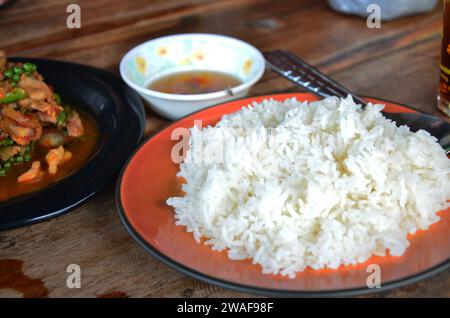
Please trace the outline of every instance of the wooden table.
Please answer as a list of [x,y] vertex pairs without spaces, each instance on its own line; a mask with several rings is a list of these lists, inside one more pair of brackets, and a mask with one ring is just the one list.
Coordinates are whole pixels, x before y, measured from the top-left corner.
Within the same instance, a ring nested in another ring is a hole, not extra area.
[[[169,34],[193,32],[208,32],[235,36],[256,46],[261,50],[279,48],[290,49],[359,94],[384,98],[438,114],[435,104],[437,91],[441,20],[441,7],[428,14],[382,23],[381,29],[368,29],[365,19],[339,14],[330,10],[325,1],[309,0],[238,0],[234,1],[214,0],[172,0],[146,0],[124,1],[116,0],[76,1],[81,7],[81,29],[66,29],[66,7],[72,0],[19,0],[0,10],[0,47],[10,55],[45,57],[85,63],[118,73],[118,63],[126,51],[143,41]],[[0,233],[0,296],[125,297],[160,296],[199,297],[244,297],[248,295],[224,289],[195,280],[175,271],[150,256],[132,240],[120,222],[114,203],[114,182],[88,203],[70,213],[47,222]],[[403,288],[372,295],[372,297],[436,296],[450,297],[450,269],[432,278]],[[268,71],[263,78],[253,89],[252,94],[294,91],[293,85]],[[66,267],[70,264],[81,265],[82,277],[80,290],[66,288]],[[155,131],[167,121],[149,112],[147,132]]]

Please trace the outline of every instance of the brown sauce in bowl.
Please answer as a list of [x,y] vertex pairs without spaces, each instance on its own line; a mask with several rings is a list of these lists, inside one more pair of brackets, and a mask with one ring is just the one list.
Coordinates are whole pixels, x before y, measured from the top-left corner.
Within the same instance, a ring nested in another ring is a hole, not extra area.
[[222,72],[206,70],[202,71],[195,70],[191,71],[185,71],[164,75],[150,83],[147,87],[152,90],[164,93],[175,94],[201,94],[215,92],[223,90],[240,85],[242,81],[233,75]]

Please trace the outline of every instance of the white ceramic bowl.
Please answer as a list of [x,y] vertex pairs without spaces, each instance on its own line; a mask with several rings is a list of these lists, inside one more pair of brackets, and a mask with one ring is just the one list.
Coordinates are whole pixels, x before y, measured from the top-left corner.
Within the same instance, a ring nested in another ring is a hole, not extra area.
[[[161,115],[170,119],[177,119],[206,107],[233,99],[245,97],[250,87],[260,79],[264,72],[265,62],[261,53],[254,47],[240,40],[226,36],[210,34],[182,34],[163,37],[148,41],[130,50],[122,59],[120,63],[120,73],[124,81],[144,99],[152,109]],[[243,83],[230,89],[204,94],[171,94],[150,90],[146,86],[157,78],[171,73],[190,70],[208,70],[224,72],[233,75],[241,80]]]

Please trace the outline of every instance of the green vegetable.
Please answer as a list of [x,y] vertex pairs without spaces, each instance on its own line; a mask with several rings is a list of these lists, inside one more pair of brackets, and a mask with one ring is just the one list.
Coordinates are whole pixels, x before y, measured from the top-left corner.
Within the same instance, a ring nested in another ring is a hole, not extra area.
[[[31,161],[32,159],[32,153],[35,147],[36,142],[34,140],[25,146],[25,147],[23,152],[19,153],[12,157],[2,163],[0,161],[0,177],[5,176],[8,171],[13,165]],[[3,140],[3,143],[5,140],[9,140],[9,136],[7,139]],[[12,140],[10,142],[14,143]],[[5,145],[7,144],[2,144]]]
[[12,79],[14,82],[18,82],[20,79],[20,75],[15,73],[15,74],[12,75]]
[[31,153],[34,149],[35,147],[36,141],[31,141],[30,143],[25,146],[25,150],[24,153],[27,154]]
[[23,73],[23,69],[19,67],[13,67],[13,73],[16,74],[21,75]]
[[64,126],[66,124],[67,116],[66,111],[64,110],[60,112],[57,117],[57,121],[56,122],[57,126]]
[[13,70],[10,68],[4,71],[4,76],[7,78],[11,77],[13,74]]
[[29,75],[30,75],[36,71],[37,69],[36,65],[28,62],[23,64],[23,68],[26,74]]
[[5,171],[6,173],[9,169],[10,171],[11,165],[11,163],[9,161],[5,161],[2,166],[0,163],[0,169]]
[[4,77],[10,80],[11,85],[15,87],[19,81],[20,79],[21,74],[26,73],[23,67],[19,67],[15,66],[4,71]]
[[26,93],[23,89],[19,88],[15,88],[10,92],[6,94],[3,98],[0,98],[0,104],[5,104],[12,103],[18,101],[27,97]]
[[14,144],[14,141],[9,137],[6,138],[0,141],[0,146],[9,146]]
[[55,101],[59,106],[61,103],[61,99],[59,94],[55,93],[53,95]]

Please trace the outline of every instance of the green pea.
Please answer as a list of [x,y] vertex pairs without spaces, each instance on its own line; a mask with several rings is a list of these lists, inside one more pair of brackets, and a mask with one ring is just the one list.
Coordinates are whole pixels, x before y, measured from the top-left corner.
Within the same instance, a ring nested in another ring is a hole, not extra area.
[[11,163],[8,161],[7,161],[3,163],[3,167],[7,169],[9,169],[11,167]]
[[0,146],[8,146],[14,144],[14,141],[9,137],[6,138],[0,141]]
[[20,79],[20,75],[18,74],[14,74],[12,75],[12,79],[14,82],[18,82]]
[[26,145],[25,148],[25,153],[29,153],[32,149],[32,143],[30,143]]
[[32,159],[30,154],[25,154],[24,156],[24,160],[27,162],[31,161],[31,159]]
[[23,73],[23,69],[19,67],[13,67],[13,73],[15,74],[19,74],[19,75]]
[[36,65],[28,62],[26,63],[24,63],[23,68],[26,71],[24,72],[30,73],[30,74],[35,72],[37,68]]
[[2,169],[0,169],[0,176],[5,176],[6,174],[6,170]]
[[15,158],[15,162],[18,163],[23,163],[24,161],[24,157],[20,155],[19,155]]
[[25,146],[25,153],[30,153],[34,150],[36,142],[35,141],[31,141],[30,143]]
[[13,75],[13,71],[11,68],[4,71],[4,76],[7,78],[11,77]]

